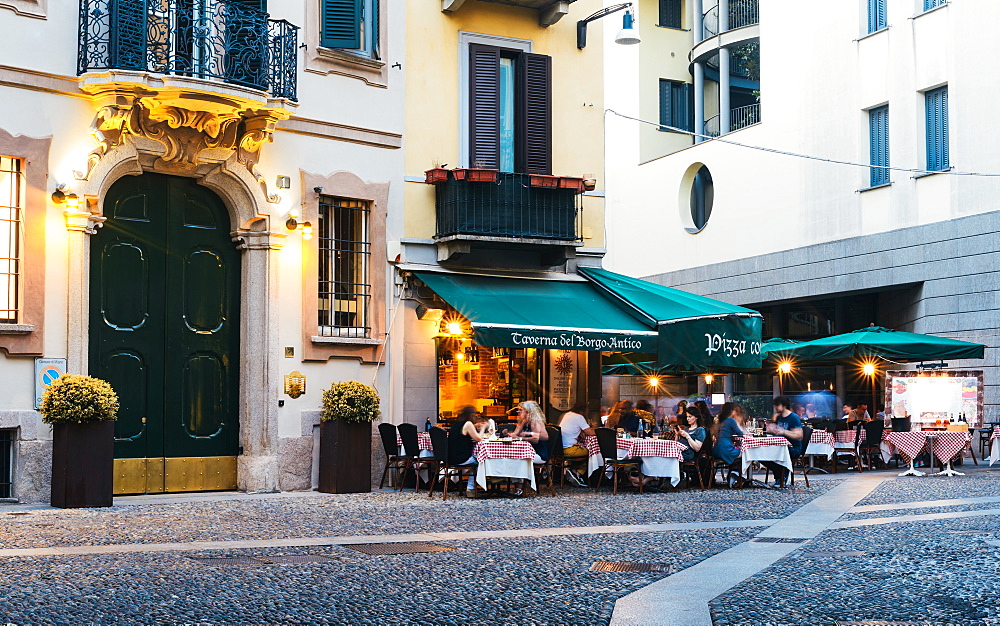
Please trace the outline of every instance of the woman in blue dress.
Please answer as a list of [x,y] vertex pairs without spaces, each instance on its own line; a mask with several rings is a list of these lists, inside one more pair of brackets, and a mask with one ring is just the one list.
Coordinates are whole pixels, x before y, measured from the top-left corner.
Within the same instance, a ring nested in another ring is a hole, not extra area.
[[715,441],[713,452],[714,456],[730,466],[730,480],[734,479],[732,473],[740,474],[735,468],[741,452],[736,447],[733,438],[743,436],[744,414],[743,408],[739,404],[733,403],[724,403],[718,415],[713,429]]

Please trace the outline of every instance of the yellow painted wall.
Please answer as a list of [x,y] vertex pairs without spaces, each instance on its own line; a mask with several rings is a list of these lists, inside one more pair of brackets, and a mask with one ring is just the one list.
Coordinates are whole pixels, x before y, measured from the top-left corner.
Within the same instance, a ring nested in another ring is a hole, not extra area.
[[[680,30],[658,26],[658,0],[639,0],[639,24],[642,41],[640,45],[640,83],[639,90],[641,119],[659,121],[659,79],[692,83],[693,79],[690,73],[688,57],[693,40],[687,2],[683,8],[682,23],[685,30]],[[640,162],[646,162],[692,145],[691,136],[661,131],[655,127],[643,124],[640,133]]]
[[[467,0],[458,12],[441,13],[439,1],[406,2],[406,103],[404,145],[405,172],[407,176],[422,176],[424,171],[438,164],[455,167],[459,166],[460,122],[459,30],[533,41],[532,52],[552,56],[553,123],[553,175],[577,176],[593,173],[598,177],[598,189],[604,189],[603,55],[602,50],[603,28],[621,28],[621,15],[616,14],[590,24],[588,30],[588,46],[582,50],[576,48],[576,21],[602,8],[601,0],[580,0],[570,5],[570,13],[551,27],[539,27],[537,10],[474,0]],[[403,236],[413,238],[431,238],[435,232],[434,189],[430,184],[406,183],[404,199],[406,210]],[[586,247],[603,247],[604,198],[584,197],[584,233],[594,235],[583,242]]]

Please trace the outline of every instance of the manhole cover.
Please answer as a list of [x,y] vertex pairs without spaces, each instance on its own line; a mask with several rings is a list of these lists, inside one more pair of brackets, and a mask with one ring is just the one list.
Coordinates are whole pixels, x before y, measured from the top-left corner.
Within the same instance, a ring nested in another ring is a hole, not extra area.
[[331,564],[340,560],[333,557],[328,557],[320,555],[284,555],[282,556],[269,556],[265,557],[268,562],[275,564],[303,564],[316,563]]
[[824,551],[804,552],[800,554],[800,558],[828,558],[851,557],[859,557],[865,555],[866,551],[854,551],[848,550],[846,551]]
[[628,573],[666,573],[670,574],[674,572],[674,565],[670,564],[657,563],[623,562],[602,562],[598,561],[593,563],[589,571],[619,572]]
[[764,543],[803,543],[810,540],[807,538],[793,538],[771,537],[756,537],[750,540],[751,542]]
[[343,547],[371,555],[392,555],[451,551],[455,549],[426,542],[400,542],[398,543],[383,543],[343,545]]
[[248,557],[229,557],[207,558],[198,558],[192,557],[193,560],[203,565],[214,566],[251,566],[266,565],[270,563],[267,560]]
[[28,512],[20,511],[17,511],[13,512],[9,512],[8,515],[17,516],[29,515],[30,513]]

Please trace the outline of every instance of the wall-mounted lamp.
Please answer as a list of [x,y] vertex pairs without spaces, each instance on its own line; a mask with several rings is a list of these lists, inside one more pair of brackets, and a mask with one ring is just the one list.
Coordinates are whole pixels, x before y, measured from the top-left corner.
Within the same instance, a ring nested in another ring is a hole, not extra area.
[[444,309],[429,307],[423,304],[419,304],[416,308],[416,313],[419,320],[440,322],[444,315]]
[[311,239],[314,231],[311,222],[298,222],[295,217],[289,217],[286,222],[286,226],[290,231],[300,230],[304,240],[308,240]]
[[714,375],[710,374],[708,374],[704,376],[705,383],[708,385],[712,385],[714,381]]
[[64,205],[68,209],[75,210],[79,208],[80,204],[80,200],[77,194],[73,193],[67,188],[65,184],[59,184],[51,197],[53,201],[56,205]]
[[623,20],[623,29],[616,35],[615,42],[622,45],[633,45],[641,42],[640,34],[634,25],[634,16],[632,12],[632,3],[628,2],[608,7],[598,11],[586,18],[577,22],[577,49],[582,49],[586,46],[587,24],[621,10],[626,10]]

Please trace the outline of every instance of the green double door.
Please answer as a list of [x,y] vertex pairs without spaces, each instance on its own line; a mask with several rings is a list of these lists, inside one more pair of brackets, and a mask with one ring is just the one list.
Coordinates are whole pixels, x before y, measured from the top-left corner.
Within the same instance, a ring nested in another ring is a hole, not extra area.
[[236,489],[236,458],[239,448],[238,430],[240,254],[231,240],[229,213],[218,197],[191,179],[152,174],[123,177],[109,189],[104,204],[107,221],[91,239],[89,370],[91,375],[107,380],[119,395],[121,407],[115,430],[115,490],[117,494]]

